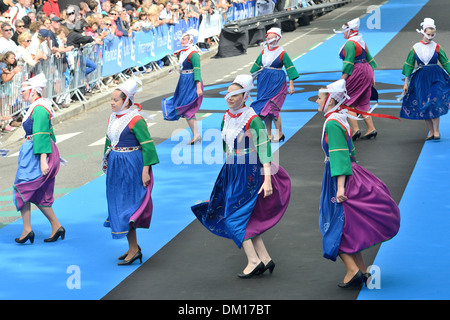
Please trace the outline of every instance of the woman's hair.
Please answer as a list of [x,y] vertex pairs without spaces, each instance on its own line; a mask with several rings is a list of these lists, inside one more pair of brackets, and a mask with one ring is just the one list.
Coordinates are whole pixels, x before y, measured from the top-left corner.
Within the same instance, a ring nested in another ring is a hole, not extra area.
[[25,41],[29,39],[30,37],[30,40],[32,36],[28,31],[24,31],[26,32],[23,32],[19,35],[17,40],[20,46],[24,41]]
[[1,57],[1,61],[5,63],[8,69],[10,69],[10,70],[16,67],[17,65],[17,61],[15,58],[14,63],[10,64],[8,64],[10,63],[6,60],[12,55],[16,56],[15,55],[13,51],[8,51]]

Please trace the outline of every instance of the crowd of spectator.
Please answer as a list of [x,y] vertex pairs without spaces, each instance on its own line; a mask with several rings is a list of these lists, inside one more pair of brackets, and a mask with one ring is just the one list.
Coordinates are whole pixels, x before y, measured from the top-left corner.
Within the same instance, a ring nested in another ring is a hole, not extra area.
[[[6,88],[5,84],[13,79],[15,75],[21,72],[24,66],[34,67],[54,54],[58,58],[75,49],[79,49],[91,43],[101,44],[105,41],[110,41],[115,37],[132,37],[134,32],[150,30],[163,24],[174,24],[181,20],[195,17],[201,19],[203,13],[226,12],[233,2],[241,2],[246,0],[87,0],[62,8],[57,0],[0,0],[0,85],[4,96]],[[2,130],[12,130],[14,126],[20,126],[20,121],[6,120],[1,112]],[[86,76],[97,68],[95,63],[86,58]],[[87,82],[83,93],[89,95],[93,90]],[[63,108],[70,106],[65,103],[57,103]],[[168,63],[168,59],[163,59],[160,64]],[[152,68],[145,69],[148,73]]]

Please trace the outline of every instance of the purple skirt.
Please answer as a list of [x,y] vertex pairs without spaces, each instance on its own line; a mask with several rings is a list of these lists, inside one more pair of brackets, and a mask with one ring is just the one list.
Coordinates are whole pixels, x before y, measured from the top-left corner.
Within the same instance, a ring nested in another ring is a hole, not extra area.
[[367,63],[355,63],[352,75],[349,76],[346,81],[346,85],[347,93],[351,98],[344,103],[347,105],[362,111],[366,111],[370,110],[370,105],[371,89],[373,84],[374,78],[374,73],[372,67]]
[[287,209],[289,203],[291,191],[291,184],[290,177],[284,168],[273,162],[272,161],[271,166],[272,175],[271,180],[273,192],[271,196],[264,198],[264,190],[258,196],[256,204],[248,222],[244,239],[248,239],[261,234],[276,225],[282,217]]
[[29,140],[22,145],[19,154],[18,167],[13,188],[14,190],[14,200],[17,210],[21,210],[28,201],[38,206],[51,207],[54,201],[54,193],[55,179],[60,167],[60,158],[58,149],[55,143],[51,140],[52,153],[47,155],[47,161],[49,168],[49,173],[43,177],[40,167],[40,155],[35,155],[33,152],[33,141]]
[[353,254],[382,242],[386,241],[394,237],[398,232],[400,225],[400,212],[396,203],[392,198],[389,189],[383,182],[370,172],[356,163],[352,162],[352,167],[353,175],[347,177],[345,189],[345,194],[348,199],[342,203],[345,217],[339,249],[341,253]]

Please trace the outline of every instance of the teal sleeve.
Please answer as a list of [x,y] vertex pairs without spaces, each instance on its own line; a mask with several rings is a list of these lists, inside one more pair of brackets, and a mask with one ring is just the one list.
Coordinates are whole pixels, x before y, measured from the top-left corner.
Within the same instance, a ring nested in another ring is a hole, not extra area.
[[190,62],[192,63],[194,72],[194,80],[200,82],[201,82],[202,78],[201,77],[200,55],[196,52],[194,52],[190,57]]
[[263,122],[260,117],[256,117],[252,119],[249,127],[250,133],[252,137],[254,145],[255,145],[257,153],[261,163],[266,164],[264,163],[269,163],[273,161],[272,151],[271,150],[271,146],[264,123]]
[[132,129],[133,134],[135,134],[136,138],[139,142],[142,148],[144,166],[157,164],[159,161],[154,143],[152,138],[150,134],[145,120],[142,118],[137,121],[134,125]]
[[284,52],[282,61],[287,73],[289,80],[294,80],[298,78],[299,76],[298,72],[292,61],[287,53],[288,52]]
[[32,129],[33,137],[33,150],[34,154],[48,154],[52,153],[51,141],[52,139],[55,141],[54,133],[49,123],[50,115],[48,111],[44,107],[40,106],[36,106],[32,114],[33,125]]
[[[343,175],[352,175],[351,163],[351,159],[347,142],[347,138],[348,138],[346,130],[343,128],[339,122],[332,120],[327,122],[325,130],[329,148],[329,157],[331,173],[332,177]],[[352,149],[352,155],[354,152]]]
[[404,75],[407,77],[409,77],[413,71],[415,66],[415,52],[413,48],[412,47],[403,66],[402,73]]

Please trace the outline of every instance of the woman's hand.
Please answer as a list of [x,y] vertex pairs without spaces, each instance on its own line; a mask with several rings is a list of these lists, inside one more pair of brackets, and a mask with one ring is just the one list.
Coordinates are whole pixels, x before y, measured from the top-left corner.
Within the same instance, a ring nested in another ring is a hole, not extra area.
[[40,163],[41,171],[43,176],[47,175],[49,172],[49,167],[47,161],[47,154],[41,154],[40,159]]
[[403,95],[407,95],[408,91],[408,86],[405,82],[403,89]]
[[264,177],[264,181],[258,193],[259,195],[263,190],[264,192],[264,198],[269,196],[272,195],[273,192],[271,180],[271,168],[270,163],[265,163],[264,165],[263,163]]
[[198,97],[202,96],[203,94],[203,92],[201,86],[201,82],[197,82],[197,84],[196,88],[197,88],[196,92]]
[[295,91],[293,81],[291,81],[289,87],[289,93],[291,96],[294,92]]
[[150,180],[151,180],[149,172],[149,166],[144,166],[142,173],[142,178],[143,186],[146,187],[150,184]]
[[347,198],[344,193],[345,193],[345,188],[339,188],[337,191],[336,195],[336,199],[337,203],[341,203],[347,200]]
[[337,177],[337,188],[336,199],[337,203],[341,203],[347,200],[347,198],[345,195],[345,184],[346,176],[344,175],[342,175]]
[[272,195],[273,191],[271,181],[270,179],[265,179],[264,182],[261,187],[258,193],[259,195],[263,190],[264,192],[264,198],[268,197],[268,196]]

